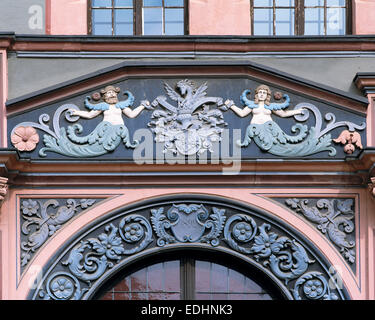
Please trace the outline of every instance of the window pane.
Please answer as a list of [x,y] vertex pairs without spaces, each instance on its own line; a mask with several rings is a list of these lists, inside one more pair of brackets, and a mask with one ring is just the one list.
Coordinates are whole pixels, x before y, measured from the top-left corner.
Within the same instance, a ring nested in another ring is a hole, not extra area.
[[346,5],[345,0],[327,0],[327,6],[342,6],[342,7]]
[[305,0],[305,7],[308,6],[324,6],[324,0]]
[[254,9],[254,35],[273,35],[273,16],[272,9]]
[[294,7],[294,0],[276,0],[275,3],[276,6],[279,7]]
[[115,35],[133,35],[133,10],[131,9],[116,9],[115,12],[114,16],[115,22],[114,20]]
[[92,34],[97,35],[112,35],[112,15],[111,10],[103,9],[104,10],[96,9],[98,10],[93,9],[92,12]]
[[165,34],[168,35],[183,35],[184,33],[184,10],[182,9],[165,9]]
[[112,7],[112,1],[110,0],[92,0],[92,7]]
[[163,8],[144,8],[143,11],[143,34],[146,35],[162,35],[163,33],[163,29],[162,12]]
[[[168,261],[164,263],[165,277],[165,291],[170,292],[175,291],[173,292],[179,292],[180,290],[180,262],[178,261]],[[179,296],[180,298],[179,293],[178,293],[178,298]]]
[[273,0],[254,0],[254,7],[273,7]]
[[184,0],[165,0],[164,3],[165,3],[165,7],[183,7],[184,5]]
[[195,263],[195,267],[196,269],[195,273],[196,291],[201,292],[210,292],[210,263],[206,261],[201,261],[197,260]]
[[294,9],[276,9],[276,24],[275,29],[276,35],[294,35]]
[[322,8],[306,8],[305,11],[305,35],[324,35],[324,9]]
[[116,7],[133,7],[133,0],[115,0],[114,5]]
[[328,8],[327,11],[327,35],[344,35],[346,27],[345,26],[345,8]]
[[162,4],[162,0],[144,0],[143,6],[145,7],[150,6],[160,6],[161,8]]
[[225,267],[221,265],[215,263],[211,263],[211,288],[212,292],[228,292],[228,268]]

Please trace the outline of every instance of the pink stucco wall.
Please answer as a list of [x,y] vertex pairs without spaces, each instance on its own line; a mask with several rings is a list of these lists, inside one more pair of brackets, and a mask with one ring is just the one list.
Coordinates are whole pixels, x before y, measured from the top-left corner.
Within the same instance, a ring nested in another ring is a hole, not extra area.
[[189,5],[189,27],[191,35],[250,35],[250,1],[246,0],[190,0]]
[[369,94],[368,97],[369,101],[369,105],[367,113],[366,124],[367,124],[366,129],[367,139],[367,147],[371,147],[375,146],[375,129],[374,131],[375,125],[375,94]]
[[366,34],[375,34],[375,21],[374,17],[375,7],[375,0],[353,0],[353,34],[359,34],[357,35]]
[[83,35],[87,34],[87,0],[46,0],[46,7],[47,33],[55,35]]
[[0,50],[0,120],[0,147],[7,147],[7,142],[6,138],[7,134],[7,127],[6,114],[5,103],[7,99],[8,87],[7,88],[8,82],[7,57],[7,53],[6,50]]
[[[9,199],[3,206],[4,211],[0,218],[0,231],[3,235],[2,250],[6,258],[3,265],[3,274],[8,275],[3,280],[3,299],[25,299],[35,276],[56,252],[69,239],[85,226],[99,219],[105,215],[126,205],[146,199],[150,199],[166,195],[191,193],[213,195],[240,201],[266,210],[288,224],[291,228],[300,231],[302,235],[315,244],[326,257],[332,265],[336,266],[336,270],[340,270],[345,286],[349,289],[352,299],[374,299],[373,283],[374,279],[374,247],[374,202],[367,190],[349,189],[344,191],[337,189],[317,189],[309,190],[275,189],[271,190],[251,188],[246,189],[214,188],[201,189],[187,188],[181,189],[162,188],[156,189],[117,190],[109,194],[107,190],[59,190],[59,195],[53,197],[70,197],[74,192],[83,196],[100,197],[108,195],[108,199],[88,209],[67,223],[47,241],[33,259],[21,277],[19,270],[19,242],[20,226],[17,222],[19,218],[19,196],[37,197],[46,197],[45,190],[14,190],[10,192]],[[345,260],[329,241],[314,227],[298,215],[266,197],[271,196],[282,196],[286,194],[290,197],[293,192],[297,196],[311,196],[312,192],[316,196],[323,197],[352,196],[356,198],[356,224],[357,258],[357,273],[355,274],[348,268]]]

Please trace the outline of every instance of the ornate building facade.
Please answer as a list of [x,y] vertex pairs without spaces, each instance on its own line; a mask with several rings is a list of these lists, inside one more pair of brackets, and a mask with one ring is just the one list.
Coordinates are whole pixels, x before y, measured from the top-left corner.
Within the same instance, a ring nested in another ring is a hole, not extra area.
[[374,1],[310,0],[230,0],[24,0],[16,2],[4,0],[0,7],[6,18],[0,24],[0,184],[0,298],[6,300],[70,300],[93,299],[118,300],[205,299],[373,300],[375,296],[375,201],[374,196],[375,124],[375,25],[371,13],[375,8]]

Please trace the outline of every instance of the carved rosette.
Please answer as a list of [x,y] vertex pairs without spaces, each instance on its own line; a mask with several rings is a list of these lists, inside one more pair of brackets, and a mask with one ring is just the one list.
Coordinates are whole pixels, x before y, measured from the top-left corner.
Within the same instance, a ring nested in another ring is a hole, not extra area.
[[[137,212],[118,214],[87,231],[73,243],[69,245],[70,249],[47,270],[45,280],[34,294],[34,299],[73,300],[89,298],[99,285],[111,275],[111,270],[119,270],[129,257],[147,249],[194,243],[204,246],[221,247],[234,251],[245,256],[261,269],[281,281],[284,289],[292,299],[326,300],[343,299],[343,295],[327,271],[331,266],[321,266],[321,261],[308,250],[303,242],[270,221],[262,218],[257,214],[239,212],[229,206],[223,206],[210,203],[173,203],[169,205],[143,207]],[[30,205],[30,213],[34,214],[35,209]]]

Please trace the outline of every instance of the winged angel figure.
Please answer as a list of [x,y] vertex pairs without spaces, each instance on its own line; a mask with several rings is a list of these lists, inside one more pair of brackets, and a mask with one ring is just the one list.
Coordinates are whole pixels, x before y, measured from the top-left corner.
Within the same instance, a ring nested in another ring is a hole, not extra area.
[[170,105],[165,96],[159,96],[150,104],[155,108],[159,105],[163,110],[155,110],[152,115],[152,120],[148,125],[155,134],[155,141],[164,143],[164,152],[171,151],[175,154],[190,155],[203,153],[207,150],[213,152],[212,147],[212,143],[221,140],[221,135],[223,127],[227,125],[224,121],[222,112],[216,108],[210,108],[211,105],[223,106],[223,99],[218,97],[206,97],[207,86],[205,82],[197,89],[192,81],[186,79],[177,82],[175,91],[169,84],[164,83],[164,87],[167,94],[170,99],[177,102],[177,106]]

